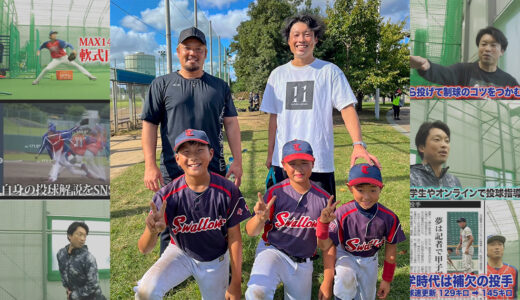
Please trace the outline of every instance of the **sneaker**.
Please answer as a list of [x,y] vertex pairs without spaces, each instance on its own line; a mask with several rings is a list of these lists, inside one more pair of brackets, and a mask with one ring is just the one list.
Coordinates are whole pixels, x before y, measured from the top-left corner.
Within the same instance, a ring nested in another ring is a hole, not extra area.
[[39,82],[36,80],[32,82],[32,85],[38,85]]

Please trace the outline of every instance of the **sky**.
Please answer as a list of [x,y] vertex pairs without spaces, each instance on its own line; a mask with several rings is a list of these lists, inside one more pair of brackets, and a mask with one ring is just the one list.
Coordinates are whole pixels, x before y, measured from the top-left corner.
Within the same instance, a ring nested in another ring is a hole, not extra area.
[[[165,28],[165,9],[163,0],[111,0],[111,61],[113,66],[124,67],[124,55],[142,52],[159,56],[158,51],[166,49]],[[249,19],[247,14],[248,6],[253,1],[249,0],[197,0],[198,26],[204,31],[209,27],[208,19],[212,22],[213,31],[220,36],[222,46],[227,48],[231,42],[238,26],[241,22]],[[177,42],[178,31],[194,25],[193,14],[194,0],[170,0],[170,11],[172,31],[172,48],[174,49]],[[398,22],[402,20],[407,20],[407,28],[409,28],[409,0],[382,0],[381,14],[385,19],[389,19],[393,22]],[[320,8],[324,12],[327,5],[331,0],[313,0],[312,6]],[[233,70],[231,70],[232,79],[234,77]]]

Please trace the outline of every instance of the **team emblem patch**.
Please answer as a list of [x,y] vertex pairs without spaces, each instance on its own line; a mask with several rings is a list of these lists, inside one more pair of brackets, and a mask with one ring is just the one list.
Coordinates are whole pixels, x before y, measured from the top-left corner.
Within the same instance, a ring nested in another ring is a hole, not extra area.
[[193,131],[192,129],[189,129],[185,130],[186,137],[187,136],[194,136]]
[[370,174],[369,173],[367,169],[368,169],[368,166],[364,165],[360,167],[362,168],[361,169],[362,173],[366,174]]
[[301,151],[302,150],[300,146],[302,144],[295,143],[294,145],[293,143],[294,150],[297,151]]

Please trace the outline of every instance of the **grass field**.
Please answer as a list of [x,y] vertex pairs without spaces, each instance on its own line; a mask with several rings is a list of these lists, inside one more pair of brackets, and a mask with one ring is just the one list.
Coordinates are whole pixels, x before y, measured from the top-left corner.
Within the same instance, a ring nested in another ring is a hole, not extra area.
[[[111,182],[111,299],[131,299],[133,295],[132,288],[145,272],[158,258],[159,246],[150,254],[145,256],[138,252],[137,241],[145,226],[144,221],[149,210],[149,202],[154,194],[145,188],[142,179],[145,165],[141,163],[133,166]],[[385,112],[392,107],[388,105],[382,106],[381,120],[377,121],[373,118],[373,105],[366,104],[360,116],[364,138],[370,152],[378,157],[383,166],[382,173],[385,185],[380,198],[380,202],[391,209],[399,216],[405,234],[409,239],[409,139],[385,123]],[[267,171],[265,164],[267,145],[267,114],[253,113],[241,113],[239,117],[242,135],[242,148],[248,150],[243,155],[243,174],[241,190],[250,208],[254,206],[256,199],[256,192],[265,192],[265,178]],[[347,175],[347,166],[350,161],[351,141],[344,127],[336,115],[334,129],[337,196],[340,201],[345,202],[353,200],[344,183]],[[409,240],[398,245],[397,267],[391,291],[388,299],[409,299]],[[243,221],[242,225],[243,239],[243,261],[242,294],[246,289],[259,237],[251,238],[246,235]],[[200,294],[194,279],[189,279],[169,293],[165,299],[200,299]],[[322,261],[316,260],[314,266],[313,291],[312,299],[317,299],[319,286],[322,279]],[[283,299],[283,289],[280,285],[274,299]],[[381,250],[379,262],[382,266],[383,259]],[[225,157],[231,156],[228,149]],[[381,268],[378,276],[381,278]]]
[[110,75],[108,66],[105,71],[92,72],[93,75],[97,77],[97,81],[91,81],[84,75],[77,70],[73,70],[73,80],[56,80],[55,71],[51,71],[42,79],[38,85],[31,85],[34,78],[26,79],[0,79],[1,85],[0,91],[12,93],[12,95],[6,95],[0,94],[0,100],[21,100],[28,99],[33,100],[37,99],[54,100],[68,99],[66,100],[101,99],[106,100],[110,98],[109,79]]

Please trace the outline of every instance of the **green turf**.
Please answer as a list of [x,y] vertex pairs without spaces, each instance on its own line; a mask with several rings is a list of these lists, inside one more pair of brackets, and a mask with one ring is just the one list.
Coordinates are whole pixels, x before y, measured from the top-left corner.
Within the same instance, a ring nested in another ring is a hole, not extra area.
[[84,75],[77,70],[73,70],[73,80],[56,80],[55,71],[51,71],[42,79],[38,85],[31,85],[34,78],[24,79],[0,79],[0,91],[12,93],[12,95],[4,95],[0,94],[0,100],[12,99],[15,100],[23,100],[28,99],[33,100],[37,99],[54,100],[68,99],[67,100],[101,99],[105,100],[110,98],[109,80],[110,74],[107,66],[106,71],[99,71],[91,73],[98,78],[96,81],[91,81]]
[[[158,259],[159,245],[151,254],[145,255],[140,254],[137,248],[137,241],[145,226],[144,221],[149,210],[149,204],[153,194],[144,187],[143,180],[144,164],[140,163],[131,167],[111,182],[111,299],[132,299],[132,288],[145,272]],[[408,170],[409,158],[409,139],[386,124],[384,115],[391,105],[381,105],[381,121],[373,120],[373,105],[364,105],[364,112],[360,114],[364,139],[370,152],[378,157],[383,166],[382,173],[385,185],[380,198],[380,202],[391,209],[399,216],[405,234],[409,239],[409,174]],[[254,206],[257,191],[264,192],[266,171],[265,164],[267,145],[267,115],[257,115],[258,120],[245,122],[241,118],[242,148],[248,150],[243,155],[243,174],[241,190],[250,208]],[[352,147],[350,138],[344,126],[340,124],[334,127],[337,196],[340,201],[346,202],[352,199],[344,183]],[[409,299],[409,240],[399,244],[395,277],[388,299]],[[243,260],[242,293],[246,290],[254,258],[255,250],[259,237],[251,238],[246,235],[243,222],[241,226],[243,239]],[[169,293],[165,299],[200,299],[200,294],[194,279],[189,279]],[[313,292],[312,299],[317,299],[319,285],[322,279],[322,263],[319,259],[314,265]],[[274,299],[283,299],[283,288],[279,286]],[[381,266],[384,258],[381,250],[379,262]],[[226,150],[226,158],[230,156],[229,150]],[[381,268],[378,276],[381,278]]]

